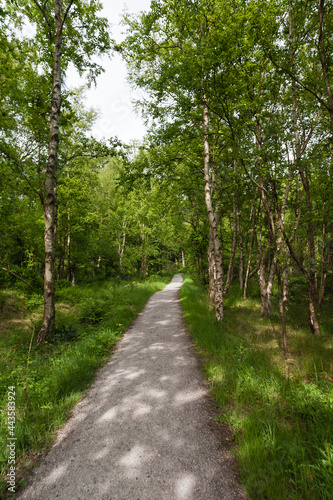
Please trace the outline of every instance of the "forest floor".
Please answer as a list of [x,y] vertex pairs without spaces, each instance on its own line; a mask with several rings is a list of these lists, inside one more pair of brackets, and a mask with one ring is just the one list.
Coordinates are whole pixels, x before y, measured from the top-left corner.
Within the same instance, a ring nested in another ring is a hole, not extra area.
[[[234,452],[238,463],[242,481],[250,498],[266,500],[331,500],[333,496],[333,341],[332,294],[328,294],[320,313],[321,335],[319,339],[310,334],[306,311],[307,303],[306,288],[295,282],[290,291],[287,320],[288,356],[283,356],[281,326],[279,315],[277,289],[274,289],[271,317],[261,318],[258,285],[254,282],[249,297],[245,300],[237,282],[232,285],[224,301],[224,323],[217,322],[209,305],[207,290],[186,275],[180,294],[183,316],[196,349],[202,360],[202,371],[210,385],[210,393],[220,410],[218,420],[232,430]],[[330,282],[328,290],[333,290]]]
[[214,421],[216,411],[208,395],[208,384],[204,382],[187,330],[183,322],[179,299],[179,291],[182,281],[181,275],[175,275],[172,281],[164,290],[153,295],[142,312],[119,342],[109,361],[99,372],[93,385],[85,397],[75,408],[71,417],[59,434],[56,442],[41,464],[35,469],[26,488],[16,496],[20,499],[113,499],[166,499],[171,500],[194,499],[227,500],[247,498],[237,479],[237,470],[234,456],[227,450],[230,437],[226,428]]

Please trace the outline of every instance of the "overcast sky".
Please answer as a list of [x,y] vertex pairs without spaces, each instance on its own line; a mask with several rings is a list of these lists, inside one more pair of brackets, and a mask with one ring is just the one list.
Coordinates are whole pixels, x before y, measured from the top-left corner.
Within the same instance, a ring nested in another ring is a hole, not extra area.
[[[126,66],[117,52],[110,58],[103,58],[101,63],[106,71],[98,77],[96,88],[92,87],[87,93],[86,106],[91,107],[98,108],[101,115],[93,129],[93,134],[98,140],[103,137],[118,136],[119,139],[125,142],[135,139],[142,139],[145,133],[145,128],[141,117],[136,114],[133,109],[132,100],[138,96],[138,91],[132,91],[126,80]],[[120,33],[125,30],[125,26],[120,26],[121,17],[125,8],[128,13],[137,13],[144,10],[148,10],[150,6],[150,0],[103,0],[103,15],[108,18],[112,32],[112,37],[118,41],[122,40],[125,36]],[[72,71],[68,75],[66,83],[70,87],[81,86],[84,82],[76,72]]]

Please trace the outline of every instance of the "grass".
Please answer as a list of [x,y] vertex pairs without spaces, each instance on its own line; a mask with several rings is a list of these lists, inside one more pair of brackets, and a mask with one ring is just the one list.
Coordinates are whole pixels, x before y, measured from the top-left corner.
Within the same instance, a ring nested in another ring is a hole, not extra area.
[[35,341],[41,321],[42,297],[37,294],[29,295],[13,290],[0,290],[0,411],[0,431],[2,444],[0,452],[1,473],[0,498],[11,498],[7,491],[6,476],[8,472],[8,453],[5,448],[8,435],[7,420],[7,411],[8,387],[15,386],[16,420],[15,424],[16,450],[16,485],[24,484],[27,473],[36,462],[40,453],[49,447],[55,439],[55,432],[67,419],[72,408],[80,399],[93,380],[97,370],[110,357],[110,351],[117,340],[129,326],[133,319],[143,308],[149,297],[155,292],[162,289],[170,280],[170,276],[150,278],[144,282],[116,281],[109,281],[88,286],[79,286],[60,289],[56,294],[57,304],[57,320],[55,333],[50,342],[38,347]]
[[292,303],[288,312],[288,332],[289,352],[288,359],[284,359],[281,343],[279,318],[275,307],[271,318],[261,319],[258,299],[243,300],[236,288],[231,289],[225,301],[225,318],[222,325],[217,322],[209,309],[206,292],[197,286],[187,277],[180,292],[184,317],[197,349],[204,359],[204,373],[210,382],[212,395],[221,409],[219,420],[231,427],[234,437],[234,450],[239,462],[242,480],[251,499],[287,499],[333,499],[333,395],[332,386],[333,364],[333,337],[329,330],[332,319],[328,303],[321,314],[324,336],[318,340],[310,334],[307,325],[307,316],[303,305]]

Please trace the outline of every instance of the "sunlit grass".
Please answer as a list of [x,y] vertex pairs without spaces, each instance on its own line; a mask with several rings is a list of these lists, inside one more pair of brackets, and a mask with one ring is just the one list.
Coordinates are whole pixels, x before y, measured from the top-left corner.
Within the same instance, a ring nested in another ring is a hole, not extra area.
[[[205,357],[204,372],[211,384],[212,394],[221,409],[220,420],[232,428],[235,438],[235,452],[240,464],[241,476],[250,497],[254,499],[333,499],[333,430],[332,353],[333,344],[331,335],[326,332],[319,341],[308,332],[305,310],[295,304],[290,307],[288,322],[289,353],[286,360],[283,355],[278,314],[275,306],[271,318],[261,319],[258,299],[242,299],[236,289],[231,289],[225,303],[225,317],[223,325],[217,323],[209,309],[206,294],[187,278],[181,290],[181,301],[185,319],[198,350]],[[328,308],[322,312],[322,324],[329,324],[330,313]]]
[[[56,430],[62,425],[69,415],[72,408],[92,382],[97,370],[110,357],[110,351],[117,340],[128,327],[133,319],[143,308],[149,297],[155,292],[162,289],[170,280],[171,276],[150,278],[144,282],[122,281],[109,281],[88,286],[65,287],[57,292],[57,314],[56,331],[51,341],[39,347],[35,343],[41,319],[41,308],[42,298],[34,293],[33,297],[11,290],[1,293],[0,321],[3,326],[0,335],[0,377],[1,397],[0,430],[3,442],[7,439],[6,414],[7,387],[14,385],[16,389],[16,454],[18,469],[18,483],[22,480],[23,472],[33,465],[38,453],[53,442]],[[0,453],[2,482],[0,484],[0,497],[5,494],[6,485],[3,480],[7,472],[7,462],[6,447],[2,445]],[[12,327],[14,318],[18,319],[16,327]],[[31,352],[29,353],[31,338],[33,338]]]

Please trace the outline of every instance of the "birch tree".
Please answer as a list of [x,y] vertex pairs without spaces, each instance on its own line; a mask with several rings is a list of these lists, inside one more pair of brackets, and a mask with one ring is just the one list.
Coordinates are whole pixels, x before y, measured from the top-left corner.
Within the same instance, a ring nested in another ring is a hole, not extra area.
[[111,43],[108,32],[107,20],[97,16],[102,7],[101,3],[95,0],[85,1],[69,0],[65,3],[61,0],[50,0],[42,2],[35,0],[25,0],[19,8],[23,21],[27,19],[36,29],[36,35],[30,47],[34,47],[35,61],[48,77],[50,82],[49,123],[49,134],[48,149],[44,185],[40,193],[40,199],[43,207],[45,226],[44,316],[42,325],[37,340],[39,344],[48,339],[52,334],[55,323],[55,300],[54,296],[55,278],[55,252],[57,213],[57,187],[56,174],[58,163],[59,142],[61,138],[60,122],[62,98],[62,82],[69,63],[73,63],[80,73],[87,71],[89,82],[93,81],[103,69],[91,59],[94,54],[103,54],[110,50]]

